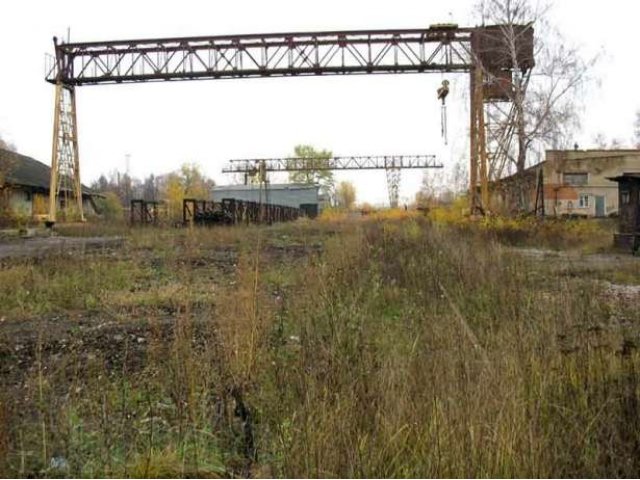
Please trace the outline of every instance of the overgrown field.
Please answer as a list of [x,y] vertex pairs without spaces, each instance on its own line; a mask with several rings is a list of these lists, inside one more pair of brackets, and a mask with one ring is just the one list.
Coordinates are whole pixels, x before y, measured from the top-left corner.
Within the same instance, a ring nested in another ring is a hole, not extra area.
[[65,476],[164,477],[168,476],[383,477],[611,477],[640,475],[640,357],[639,260],[627,255],[593,263],[591,256],[519,251],[512,244],[571,246],[574,233],[550,230],[516,241],[499,229],[473,228],[416,217],[373,218],[341,218],[274,226],[207,229],[146,229],[126,231],[126,247],[85,253],[80,256],[4,260],[0,268],[0,476]]

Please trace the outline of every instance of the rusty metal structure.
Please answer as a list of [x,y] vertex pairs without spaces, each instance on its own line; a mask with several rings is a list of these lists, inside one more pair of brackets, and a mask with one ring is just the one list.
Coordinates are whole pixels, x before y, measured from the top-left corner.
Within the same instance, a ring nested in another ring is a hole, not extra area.
[[435,156],[431,155],[379,155],[375,156],[335,156],[330,158],[290,157],[255,159],[237,159],[229,160],[227,166],[223,167],[223,173],[243,173],[255,171],[263,164],[265,171],[270,172],[308,171],[317,170],[367,170],[400,168],[398,169],[415,169],[442,168],[442,164],[437,161]]
[[[531,26],[509,26],[518,28],[514,51],[509,54],[495,39],[503,26],[464,28],[454,24],[444,24],[417,29],[313,32],[146,39],[69,43],[60,43],[54,38],[54,56],[50,58],[45,79],[56,86],[56,103],[54,115],[54,138],[52,150],[52,185],[56,185],[62,171],[70,168],[71,177],[78,185],[80,176],[75,93],[75,87],[87,85],[133,83],[161,81],[368,74],[397,74],[439,72],[471,73],[471,158],[470,191],[472,210],[482,211],[482,202],[488,197],[486,124],[484,120],[485,102],[504,101],[508,94],[492,95],[485,87],[490,84],[509,88],[510,78],[533,66],[533,30]],[[55,221],[57,188],[51,188],[50,220]],[[482,200],[475,194],[479,179],[481,184]],[[80,215],[82,206],[79,200]]]
[[[524,121],[522,114],[518,115],[518,105],[522,106],[523,97],[534,65],[534,31],[532,25],[511,25],[486,25],[475,30],[470,43],[474,61],[470,73],[470,181],[471,209],[472,213],[484,214],[490,205],[489,192],[490,175],[495,180],[496,175],[491,175],[490,168],[494,169],[493,173],[502,171],[510,156],[519,121]],[[479,184],[480,189],[473,188]]]
[[183,222],[184,226],[195,225],[211,226],[216,225],[233,225],[242,223],[247,224],[271,224],[277,222],[283,222],[295,220],[305,214],[301,209],[280,205],[233,199],[223,199],[219,202],[193,199],[183,199]]
[[[81,184],[79,170],[79,154],[76,109],[76,100],[75,89],[62,83],[57,83],[55,91],[55,112],[52,145],[52,163],[51,167],[49,203],[50,221],[55,221],[59,195],[64,195],[65,212],[71,204],[76,209],[75,214],[84,222]],[[69,199],[69,193],[72,193],[73,203]]]
[[386,173],[390,205],[393,209],[398,206],[399,188],[401,177],[401,169],[419,169],[442,168],[442,164],[437,161],[434,155],[377,155],[375,156],[336,156],[328,158],[294,157],[256,159],[231,159],[223,169],[223,173],[241,173],[245,175],[245,180],[261,172],[263,176],[270,172],[314,171],[323,170],[375,170],[384,169]]
[[209,200],[202,200],[187,198],[183,200],[183,225],[189,225],[228,224],[232,224],[232,218],[226,214],[221,208],[221,205]]
[[165,207],[164,202],[158,201],[149,201],[141,199],[132,199],[130,202],[130,225],[158,225],[160,221],[164,207]]

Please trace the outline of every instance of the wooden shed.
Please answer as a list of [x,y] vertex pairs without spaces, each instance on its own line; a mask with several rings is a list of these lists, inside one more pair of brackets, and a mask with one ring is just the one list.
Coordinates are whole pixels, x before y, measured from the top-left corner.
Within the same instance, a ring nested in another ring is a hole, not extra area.
[[619,229],[618,233],[614,235],[614,242],[616,246],[626,249],[630,249],[635,252],[640,249],[640,172],[624,173],[620,176],[609,178],[611,180],[617,182],[618,186],[619,204]]

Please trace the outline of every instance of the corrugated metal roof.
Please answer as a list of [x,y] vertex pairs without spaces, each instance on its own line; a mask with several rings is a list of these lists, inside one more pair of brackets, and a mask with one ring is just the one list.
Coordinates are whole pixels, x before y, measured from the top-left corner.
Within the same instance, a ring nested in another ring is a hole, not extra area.
[[271,184],[266,187],[255,184],[253,185],[239,185],[219,186],[213,187],[212,191],[213,195],[213,200],[217,202],[227,199],[232,199],[293,207],[299,209],[301,205],[310,204],[319,204],[318,193],[319,188],[317,185],[299,184]]

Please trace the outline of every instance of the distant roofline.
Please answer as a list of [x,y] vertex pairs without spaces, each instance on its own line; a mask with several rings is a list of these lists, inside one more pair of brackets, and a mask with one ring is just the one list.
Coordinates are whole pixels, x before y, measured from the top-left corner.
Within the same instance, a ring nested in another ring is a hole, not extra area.
[[618,182],[624,179],[640,179],[640,172],[623,172],[622,174],[614,177],[605,177],[609,180]]
[[[51,167],[43,162],[27,155],[8,149],[0,148],[0,152],[13,156],[18,160],[24,162],[27,167],[30,162],[37,164],[37,168],[46,168],[46,178],[42,180],[35,178],[26,179],[22,178],[16,178],[14,175],[14,170],[10,169],[7,173],[5,183],[11,185],[28,188],[35,190],[50,191],[50,175]],[[83,184],[81,186],[82,194],[89,196],[103,196],[98,192],[97,192]]]
[[[640,149],[591,149],[583,150],[565,149],[563,150],[555,149],[545,150],[545,157],[550,153],[605,153],[617,154],[632,153],[638,153],[640,156]],[[514,173],[491,182],[492,183],[500,182],[515,178],[520,175],[534,171],[547,163],[549,159],[545,159],[533,165],[528,167],[522,172],[518,173]],[[576,158],[567,160],[606,160],[610,158],[610,156],[604,156],[600,158],[592,158],[584,159]]]
[[510,180],[527,173],[532,172],[546,163],[546,159],[536,164],[528,167],[521,172],[517,172],[490,182],[489,183],[494,185],[502,182]]
[[546,153],[553,152],[566,152],[589,153],[636,153],[636,152],[640,154],[640,149],[636,148],[625,148],[623,149],[577,149],[579,150],[571,149],[551,149],[545,150]]

